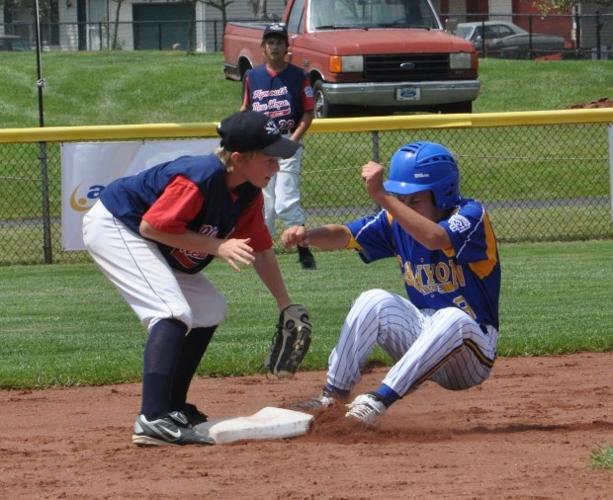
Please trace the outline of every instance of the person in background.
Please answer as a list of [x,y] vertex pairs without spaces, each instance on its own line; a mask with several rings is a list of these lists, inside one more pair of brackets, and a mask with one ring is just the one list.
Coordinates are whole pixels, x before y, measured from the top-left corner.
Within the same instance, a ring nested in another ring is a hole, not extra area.
[[[255,67],[246,75],[243,102],[240,110],[249,109],[265,113],[274,121],[285,137],[299,143],[311,124],[313,117],[313,91],[308,77],[301,68],[287,62],[286,57],[289,44],[287,30],[282,24],[272,24],[265,28],[261,45],[265,59],[265,63]],[[303,149],[300,149],[294,156],[280,161],[280,171],[273,177],[264,190],[265,210],[265,219],[270,232],[274,236],[277,216],[286,227],[305,224],[305,214],[300,202],[300,180]],[[298,249],[299,261],[303,269],[316,269],[316,263],[313,255],[308,246],[299,244]]]

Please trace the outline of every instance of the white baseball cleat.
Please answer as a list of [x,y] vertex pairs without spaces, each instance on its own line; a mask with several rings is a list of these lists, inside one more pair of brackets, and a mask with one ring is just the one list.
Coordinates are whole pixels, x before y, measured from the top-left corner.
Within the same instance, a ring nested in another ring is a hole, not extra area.
[[384,403],[374,395],[368,393],[357,396],[352,402],[347,405],[348,410],[345,417],[357,420],[367,425],[372,426],[376,424],[380,416],[384,415],[387,409]]

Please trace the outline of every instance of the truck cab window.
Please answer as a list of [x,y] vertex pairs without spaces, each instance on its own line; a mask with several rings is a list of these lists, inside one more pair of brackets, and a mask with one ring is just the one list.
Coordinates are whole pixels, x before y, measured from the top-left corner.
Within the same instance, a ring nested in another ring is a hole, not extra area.
[[288,19],[287,25],[287,29],[288,33],[299,33],[303,16],[304,6],[304,0],[297,0],[293,5],[290,13]]
[[310,12],[309,26],[313,29],[335,29],[396,27],[440,28],[439,24],[427,0],[312,0]]

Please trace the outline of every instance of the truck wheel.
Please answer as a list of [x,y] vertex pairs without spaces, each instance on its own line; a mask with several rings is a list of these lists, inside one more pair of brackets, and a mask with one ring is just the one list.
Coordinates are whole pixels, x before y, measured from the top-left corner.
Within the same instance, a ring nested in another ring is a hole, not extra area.
[[240,64],[239,69],[240,77],[240,81],[245,81],[245,77],[246,75],[252,68],[251,64],[247,61],[241,61]]
[[313,86],[314,94],[314,118],[325,118],[335,116],[338,110],[334,105],[330,104],[329,100],[324,91],[322,87],[322,81],[318,80]]

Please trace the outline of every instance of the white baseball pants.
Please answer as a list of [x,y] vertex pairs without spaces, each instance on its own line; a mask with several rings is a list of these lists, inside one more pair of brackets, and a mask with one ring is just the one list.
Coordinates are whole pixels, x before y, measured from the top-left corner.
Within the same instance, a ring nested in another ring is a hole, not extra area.
[[173,318],[181,321],[187,325],[188,329],[199,327],[208,327],[220,324],[226,317],[226,300],[202,273],[189,274],[178,271],[170,267],[160,252],[156,244],[134,233],[108,211],[99,200],[85,215],[83,221],[83,236],[85,245],[95,262],[106,276],[115,286],[148,331],[158,320]]
[[493,326],[486,326],[486,334],[468,314],[457,308],[451,307],[438,310],[420,310],[404,297],[379,289],[373,289],[361,294],[354,303],[344,323],[337,346],[330,355],[327,382],[338,389],[350,391],[361,378],[360,372],[374,346],[378,344],[391,356],[395,363],[382,382],[401,396],[415,389],[425,380],[433,380],[443,387],[452,390],[461,390],[480,384],[488,377],[496,355],[497,331]]
[[305,220],[305,215],[300,203],[300,178],[303,149],[301,147],[292,158],[284,159],[280,159],[279,164],[280,168],[279,172],[272,177],[266,187],[263,189],[265,217],[265,221],[271,235],[275,236],[275,228],[277,216],[286,227],[294,225],[303,225]]

